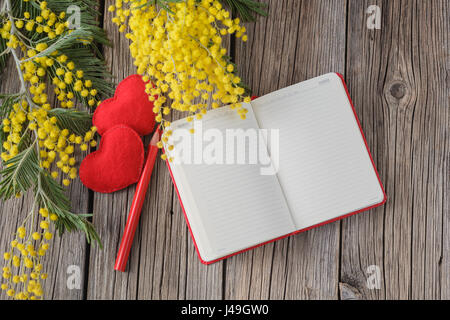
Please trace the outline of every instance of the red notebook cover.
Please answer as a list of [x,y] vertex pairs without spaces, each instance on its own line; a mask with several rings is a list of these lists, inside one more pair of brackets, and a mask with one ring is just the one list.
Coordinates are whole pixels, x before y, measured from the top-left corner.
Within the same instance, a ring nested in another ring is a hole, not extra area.
[[183,204],[179,193],[178,188],[173,176],[169,161],[166,162],[182,208],[195,248],[201,263],[208,265],[212,264],[231,257],[254,249],[268,244],[300,233],[332,223],[375,208],[383,205],[387,202],[387,197],[378,172],[375,165],[360,123],[358,118],[344,78],[340,73],[336,73],[341,79],[348,97],[351,106],[363,139],[368,153],[379,182],[381,190],[383,191],[384,199],[379,203],[357,211],[349,213],[331,220],[326,221],[316,225],[303,229],[294,232],[248,248],[223,257],[212,261],[205,261],[201,256],[194,236]]

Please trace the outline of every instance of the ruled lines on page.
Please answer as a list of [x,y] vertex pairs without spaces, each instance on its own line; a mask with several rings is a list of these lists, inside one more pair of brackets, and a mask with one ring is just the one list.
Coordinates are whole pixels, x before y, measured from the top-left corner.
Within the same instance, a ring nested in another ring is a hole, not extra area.
[[[183,188],[188,188],[198,209],[196,214],[200,217],[211,246],[216,254],[215,259],[230,254],[295,231],[295,226],[292,219],[285,199],[276,175],[261,175],[260,164],[183,164],[176,164],[183,173],[185,179]],[[210,129],[219,130],[225,135],[227,130],[235,129],[248,130],[259,130],[258,126],[250,105],[247,120],[241,120],[234,110],[229,111],[226,107],[208,112],[202,121],[202,133],[198,132],[194,133],[193,141],[203,141],[195,135],[203,134]],[[196,147],[191,144],[191,151],[205,149]],[[249,143],[245,148],[246,158],[248,157]],[[187,148],[185,143],[182,148]]]
[[262,128],[280,128],[280,144],[279,149],[280,165],[278,177],[298,229],[306,228],[364,208],[382,201],[383,194],[352,109],[341,81],[335,74],[330,74],[306,82],[287,88],[260,98],[252,102],[253,108],[259,124]]

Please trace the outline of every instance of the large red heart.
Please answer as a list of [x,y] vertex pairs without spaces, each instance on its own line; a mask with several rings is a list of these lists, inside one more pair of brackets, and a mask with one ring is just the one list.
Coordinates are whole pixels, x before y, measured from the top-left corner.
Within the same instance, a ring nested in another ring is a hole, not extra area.
[[79,175],[81,180],[85,186],[97,192],[106,193],[111,193],[115,191],[120,190],[138,181],[143,166],[144,158],[144,150],[143,143],[139,135],[132,129],[126,126],[120,125],[105,132],[101,140],[98,151],[89,154],[81,163]]
[[126,125],[135,130],[139,135],[143,136],[152,132],[155,124],[155,115],[153,111],[154,103],[148,100],[148,95],[145,91],[146,84],[140,75],[131,75],[122,81],[117,87],[114,97],[103,101],[97,108],[93,116],[93,123],[97,128],[99,134],[102,135],[109,129],[117,125]]

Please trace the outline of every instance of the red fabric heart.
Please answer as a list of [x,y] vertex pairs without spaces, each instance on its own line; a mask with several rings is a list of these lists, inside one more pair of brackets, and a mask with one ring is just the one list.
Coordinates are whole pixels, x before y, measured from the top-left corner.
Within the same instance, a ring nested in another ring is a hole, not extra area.
[[102,193],[111,193],[115,191],[120,190],[138,181],[143,166],[144,158],[144,150],[143,143],[139,135],[132,129],[126,126],[119,125],[105,132],[101,140],[98,151],[89,154],[82,162],[80,166],[79,176],[83,184],[90,189]]
[[154,103],[148,100],[148,95],[145,91],[145,83],[140,75],[131,75],[122,81],[117,87],[114,97],[103,101],[97,108],[93,116],[93,123],[97,128],[99,134],[102,135],[109,129],[117,125],[125,125],[135,130],[141,136],[147,135],[153,131],[155,123],[155,115],[153,111]]

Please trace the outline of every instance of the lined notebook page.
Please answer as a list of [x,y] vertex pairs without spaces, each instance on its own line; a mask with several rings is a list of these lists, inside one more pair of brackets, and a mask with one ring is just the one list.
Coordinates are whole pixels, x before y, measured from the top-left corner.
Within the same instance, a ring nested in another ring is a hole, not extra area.
[[[355,118],[341,79],[335,74],[327,75],[301,83],[254,100],[252,104],[256,117],[261,128],[280,130],[279,158],[280,162],[278,177],[294,219],[297,229],[303,229],[382,202],[384,196]],[[273,144],[269,148],[272,156],[276,150]]]
[[[267,176],[261,175],[259,164],[189,164],[176,162],[170,166],[178,175],[175,179],[180,192],[183,203],[187,202],[190,208],[186,210],[196,242],[204,241],[208,242],[199,245],[199,250],[202,258],[210,261],[293,232],[295,227],[276,175]],[[227,129],[257,130],[258,126],[250,105],[247,120],[241,120],[234,110],[226,107],[208,112],[202,121],[202,131],[197,127],[192,139],[199,143],[203,143],[203,149],[193,144],[175,144],[176,157],[180,157],[184,152],[192,154],[192,159],[204,152],[208,142],[203,142],[199,137],[206,134],[208,130],[213,129],[218,131],[225,137]],[[186,127],[186,120],[181,120],[171,125],[174,132],[181,127]],[[249,152],[249,143],[245,149],[246,157]],[[267,157],[267,150],[264,145],[264,151]]]

